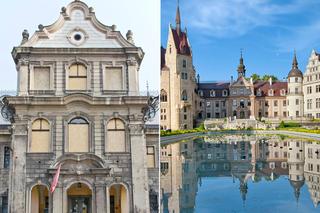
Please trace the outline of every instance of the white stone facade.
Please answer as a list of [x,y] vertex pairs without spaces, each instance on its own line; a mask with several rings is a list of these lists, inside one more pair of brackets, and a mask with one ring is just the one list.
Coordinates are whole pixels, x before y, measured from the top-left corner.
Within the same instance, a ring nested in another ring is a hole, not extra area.
[[[159,170],[158,141],[159,131],[157,125],[146,125],[142,111],[148,102],[148,97],[139,95],[138,70],[144,55],[143,50],[133,44],[132,31],[128,31],[126,39],[112,26],[104,25],[96,19],[93,9],[80,1],[73,1],[66,8],[62,8],[60,17],[53,25],[41,26],[30,39],[28,32],[24,31],[21,45],[14,47],[12,54],[18,73],[18,87],[17,96],[6,97],[15,110],[15,122],[7,128],[11,129],[10,137],[6,136],[7,131],[1,129],[0,142],[5,138],[5,143],[12,149],[7,192],[0,192],[7,196],[9,213],[34,213],[38,212],[65,213],[73,211],[94,213],[99,212],[157,212]],[[58,165],[61,165],[61,171],[57,187],[52,195],[48,191]]]

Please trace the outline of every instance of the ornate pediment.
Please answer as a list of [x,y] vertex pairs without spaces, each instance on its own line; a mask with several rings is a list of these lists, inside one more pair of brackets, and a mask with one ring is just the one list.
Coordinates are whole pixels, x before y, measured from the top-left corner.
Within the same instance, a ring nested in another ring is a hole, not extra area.
[[66,7],[62,7],[59,19],[53,24],[46,26],[40,24],[37,31],[29,38],[29,32],[24,31],[23,41],[21,44],[22,47],[35,47],[48,48],[52,47],[71,48],[110,48],[133,47],[132,36],[125,39],[119,31],[116,31],[116,25],[108,26],[103,24],[99,21],[97,19],[93,8],[88,6],[83,2],[77,0],[72,2]]
[[86,153],[84,154],[75,154],[69,153],[64,155],[57,159],[57,161],[51,167],[48,172],[54,174],[59,164],[61,164],[61,174],[75,174],[79,175],[97,173],[102,173],[109,174],[110,170],[110,168],[106,167],[102,159],[95,155]]

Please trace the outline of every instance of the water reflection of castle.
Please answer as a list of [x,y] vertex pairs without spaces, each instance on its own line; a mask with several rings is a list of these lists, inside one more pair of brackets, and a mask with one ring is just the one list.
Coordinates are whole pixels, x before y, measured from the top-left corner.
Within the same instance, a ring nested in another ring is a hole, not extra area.
[[202,177],[232,177],[234,181],[239,180],[239,188],[241,199],[245,202],[248,190],[247,183],[250,179],[254,182],[258,182],[263,178],[266,180],[272,181],[283,175],[288,175],[290,184],[293,188],[293,192],[296,200],[299,201],[300,191],[301,187],[306,183],[312,200],[316,208],[320,201],[320,144],[309,142],[305,142],[299,139],[285,138],[278,136],[253,136],[225,135],[223,136],[207,137],[203,139],[192,140],[182,143],[177,143],[163,146],[161,150],[161,170],[162,210],[164,213],[169,212],[194,212],[196,194]]

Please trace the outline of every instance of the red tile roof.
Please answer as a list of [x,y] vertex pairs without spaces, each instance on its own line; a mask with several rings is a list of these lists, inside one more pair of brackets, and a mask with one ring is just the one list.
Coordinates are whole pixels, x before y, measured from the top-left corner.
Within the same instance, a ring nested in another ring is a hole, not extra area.
[[185,32],[180,31],[179,35],[176,29],[171,28],[175,44],[177,51],[178,54],[186,55],[191,56],[191,49],[188,42],[187,36]]
[[270,83],[266,81],[259,81],[254,83],[255,93],[257,96],[257,92],[259,88],[261,91],[261,96],[269,96],[268,90],[273,89],[273,96],[281,96],[281,90],[284,89],[287,93],[287,82],[273,82],[271,86]]

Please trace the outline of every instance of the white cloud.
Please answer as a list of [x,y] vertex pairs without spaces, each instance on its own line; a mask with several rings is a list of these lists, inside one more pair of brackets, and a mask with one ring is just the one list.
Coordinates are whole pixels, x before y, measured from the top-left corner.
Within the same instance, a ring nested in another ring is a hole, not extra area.
[[197,0],[189,0],[186,5],[185,17],[189,23],[190,27],[198,28],[200,33],[216,37],[234,37],[243,35],[255,28],[261,26],[269,26],[273,24],[278,16],[298,12],[303,7],[311,3],[313,1],[294,0],[288,3],[277,4],[270,0],[202,0],[201,3]]

